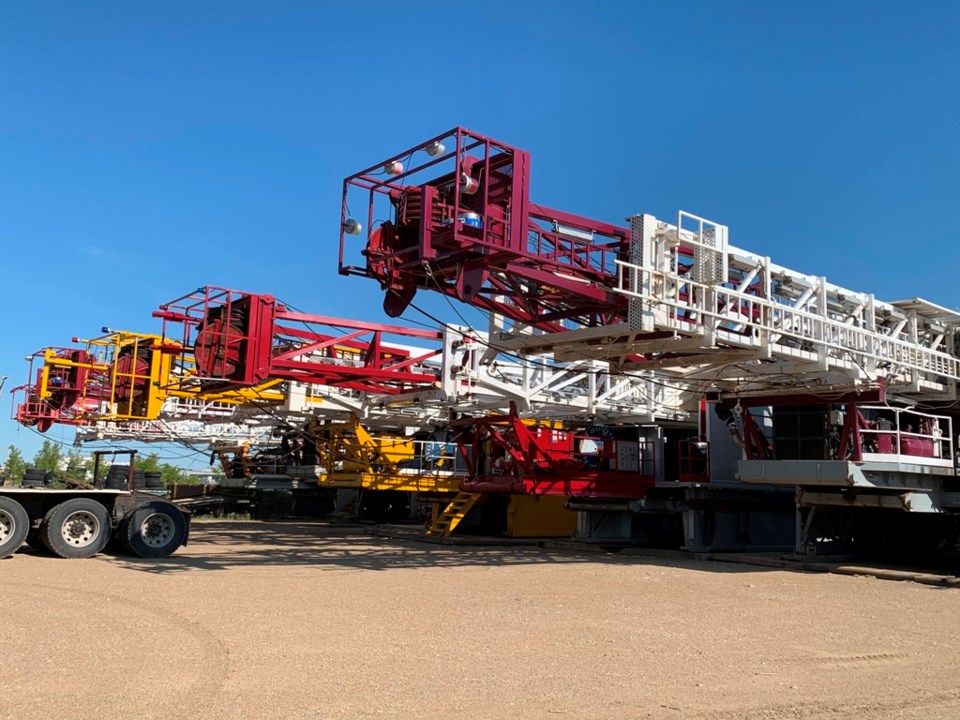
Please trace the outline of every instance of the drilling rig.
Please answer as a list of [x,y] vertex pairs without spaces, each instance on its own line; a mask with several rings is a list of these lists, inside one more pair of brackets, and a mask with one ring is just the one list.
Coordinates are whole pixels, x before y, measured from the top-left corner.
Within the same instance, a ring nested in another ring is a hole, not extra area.
[[[958,497],[952,413],[960,371],[957,348],[959,314],[919,298],[888,302],[773,263],[769,257],[732,246],[727,226],[681,210],[669,221],[644,213],[629,215],[624,226],[602,222],[537,204],[530,195],[531,154],[464,128],[455,128],[344,179],[338,268],[342,274],[374,278],[384,291],[384,311],[393,318],[416,308],[416,295],[429,290],[488,314],[489,360],[498,354],[598,361],[613,375],[645,377],[671,387],[700,409],[694,446],[670,435],[670,424],[659,420],[640,426],[642,440],[671,441],[689,461],[691,446],[704,452],[695,464],[710,471],[680,492],[666,492],[690,477],[689,469],[660,463],[645,487],[618,507],[612,489],[570,504],[581,511],[581,536],[596,537],[602,524],[627,537],[642,534],[635,519],[660,502],[682,511],[686,547],[758,543],[758,521],[775,521],[786,488],[799,519],[796,548],[810,552],[842,552],[865,545],[896,525],[895,542],[905,547],[923,535],[945,545],[956,541]],[[507,428],[510,420],[464,419],[462,435],[501,447],[489,457],[472,456],[473,486],[493,490],[497,456],[512,457],[511,489],[565,481],[574,453]],[[911,532],[920,523],[933,532]]]

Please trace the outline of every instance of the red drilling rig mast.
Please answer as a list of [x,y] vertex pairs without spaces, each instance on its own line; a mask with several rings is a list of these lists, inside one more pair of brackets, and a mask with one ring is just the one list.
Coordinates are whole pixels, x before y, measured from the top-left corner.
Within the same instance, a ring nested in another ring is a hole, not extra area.
[[[390,317],[398,317],[409,306],[418,289],[430,289],[542,330],[554,332],[569,326],[591,327],[619,321],[627,306],[625,298],[601,286],[616,273],[616,260],[627,259],[629,229],[539,205],[530,200],[530,154],[463,128],[457,128],[345,179],[339,272],[376,278],[385,290],[384,309]],[[350,215],[349,200],[356,193],[365,195],[368,238],[364,266],[348,264],[351,237],[362,232],[363,222]],[[390,217],[374,229],[376,219]],[[450,142],[449,153],[442,141]]]

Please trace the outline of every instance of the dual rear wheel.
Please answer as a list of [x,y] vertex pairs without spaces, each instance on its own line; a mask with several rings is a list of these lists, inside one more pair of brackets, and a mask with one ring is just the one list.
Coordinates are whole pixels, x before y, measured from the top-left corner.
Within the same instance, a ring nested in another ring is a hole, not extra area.
[[[101,552],[111,538],[112,522],[110,513],[105,506],[90,498],[71,498],[51,508],[45,515],[39,527],[33,530],[28,514],[21,504],[10,498],[0,496],[0,558],[11,556],[25,541],[34,549],[44,549],[61,558],[77,559],[91,557]],[[185,542],[187,533],[187,521],[180,509],[168,502],[156,500],[134,507],[123,517],[116,531],[117,538],[128,553],[145,558],[160,558],[169,556]]]

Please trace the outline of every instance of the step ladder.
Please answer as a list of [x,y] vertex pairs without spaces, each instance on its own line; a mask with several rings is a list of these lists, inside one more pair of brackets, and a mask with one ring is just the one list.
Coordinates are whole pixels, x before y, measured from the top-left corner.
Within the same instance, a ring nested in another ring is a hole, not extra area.
[[464,518],[482,495],[474,493],[460,492],[449,503],[442,512],[435,516],[425,534],[429,536],[439,536],[448,537]]

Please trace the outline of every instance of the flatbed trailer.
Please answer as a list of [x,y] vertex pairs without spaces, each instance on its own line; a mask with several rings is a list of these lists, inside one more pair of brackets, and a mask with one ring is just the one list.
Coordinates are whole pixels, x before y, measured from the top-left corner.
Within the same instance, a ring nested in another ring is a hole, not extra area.
[[159,558],[169,556],[188,541],[190,520],[189,513],[175,504],[134,487],[132,459],[136,451],[123,451],[131,456],[127,489],[103,488],[99,478],[99,454],[116,454],[111,451],[97,454],[93,487],[59,489],[0,486],[0,558],[8,557],[17,551],[24,543],[62,558],[88,558],[103,550],[113,536],[128,553],[145,558]]

